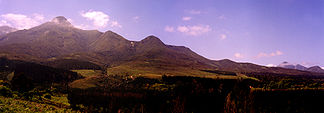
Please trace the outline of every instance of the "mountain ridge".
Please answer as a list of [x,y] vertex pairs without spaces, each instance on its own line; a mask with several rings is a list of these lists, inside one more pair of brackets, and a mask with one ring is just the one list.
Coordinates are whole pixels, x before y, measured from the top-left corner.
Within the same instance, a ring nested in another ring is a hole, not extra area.
[[107,71],[112,72],[129,71],[136,74],[147,73],[163,75],[163,74],[184,75],[205,75],[212,74],[200,70],[220,70],[240,73],[263,72],[280,74],[287,73],[293,75],[318,75],[318,74],[305,71],[294,70],[281,68],[270,68],[250,63],[239,63],[226,59],[217,61],[206,58],[194,52],[189,48],[182,46],[177,46],[164,44],[157,36],[150,35],[139,41],[131,41],[112,31],[101,32],[96,30],[84,30],[73,27],[65,17],[58,16],[51,21],[29,29],[17,31],[6,35],[0,36],[0,56],[5,56],[11,58],[40,63],[53,62],[51,64],[55,65],[55,61],[70,59],[77,61],[84,61],[96,64],[108,69]]
[[324,69],[320,68],[322,67],[317,66],[313,66],[308,68],[302,65],[298,64],[294,65],[295,64],[291,64],[285,61],[285,62],[282,63],[277,66],[278,67],[280,67],[289,69],[293,69],[305,71],[315,72],[320,73],[324,73]]

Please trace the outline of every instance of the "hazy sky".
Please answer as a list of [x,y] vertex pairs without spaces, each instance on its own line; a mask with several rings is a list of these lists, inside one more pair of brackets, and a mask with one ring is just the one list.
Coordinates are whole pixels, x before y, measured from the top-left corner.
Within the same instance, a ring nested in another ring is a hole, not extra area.
[[97,29],[103,32],[111,30],[125,37],[126,39],[139,41],[149,35],[154,35],[159,37],[165,44],[186,46],[201,55],[210,59],[218,60],[227,58],[235,61],[248,62],[264,65],[272,64],[276,65],[284,61],[302,64],[306,66],[319,65],[324,67],[324,0],[222,0],[158,0],[89,0],[0,0],[0,25],[7,25],[21,29],[26,29],[50,20],[57,16],[65,16],[74,26],[84,29]]

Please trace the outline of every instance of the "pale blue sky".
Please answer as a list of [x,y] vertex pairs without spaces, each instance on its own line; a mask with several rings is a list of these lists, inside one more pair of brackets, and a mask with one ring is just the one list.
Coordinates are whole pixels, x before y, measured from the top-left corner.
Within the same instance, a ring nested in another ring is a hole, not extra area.
[[[86,29],[98,29],[103,32],[108,30],[112,30],[130,40],[140,40],[149,35],[154,35],[159,37],[165,44],[186,46],[205,57],[216,60],[228,58],[235,61],[246,62],[250,62],[263,65],[272,64],[278,64],[284,61],[295,63],[299,63],[307,66],[318,65],[324,67],[324,50],[324,0],[217,0],[131,0],[116,0],[112,1],[104,0],[51,0],[0,0],[0,24],[23,28],[27,28],[52,19],[56,16],[62,15],[71,20],[73,25]],[[23,23],[19,21],[32,21]]]

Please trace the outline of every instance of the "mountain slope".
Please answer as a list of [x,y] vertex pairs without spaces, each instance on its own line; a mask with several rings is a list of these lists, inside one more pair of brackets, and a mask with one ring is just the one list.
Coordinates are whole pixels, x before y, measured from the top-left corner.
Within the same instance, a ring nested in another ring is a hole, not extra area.
[[99,36],[103,33],[95,30],[90,31],[78,29],[73,27],[64,17],[56,17],[51,21],[35,27],[27,30],[22,30],[11,33],[0,37],[0,46],[1,44],[0,53],[18,54],[22,54],[40,58],[49,58],[59,56],[64,54],[68,54],[76,52],[84,52],[88,50],[87,46]]
[[94,30],[82,30],[74,27],[66,18],[59,16],[48,22],[30,29],[17,31],[1,36],[0,37],[0,56],[5,56],[11,59],[16,59],[34,62],[44,64],[52,64],[51,66],[55,67],[65,65],[62,61],[67,61],[67,65],[71,66],[75,67],[73,63],[80,65],[99,67],[97,66],[108,68],[108,73],[119,73],[121,72],[131,74],[150,74],[161,75],[165,74],[176,75],[197,75],[197,76],[213,74],[202,70],[218,70],[242,73],[251,73],[256,72],[297,75],[313,75],[314,73],[292,69],[279,68],[275,67],[271,68],[248,63],[237,63],[227,59],[216,61],[210,60],[199,55],[186,47],[169,45],[165,44],[158,38],[154,36],[149,36],[140,41],[130,41],[118,34],[111,31],[108,31],[104,33]]
[[17,31],[17,29],[7,26],[0,26],[0,36],[6,34],[10,33],[11,32]]
[[129,47],[130,47],[131,43],[130,45],[131,42],[119,35],[111,31],[108,31],[98,37],[96,40],[91,43],[89,47],[94,51],[102,52],[105,51],[112,51],[121,49],[125,49]]
[[96,31],[88,31],[75,28],[68,22],[66,18],[59,16],[48,22],[30,29],[19,31],[0,37],[0,55],[15,59],[37,62],[41,62],[58,61],[66,59],[85,61],[87,61],[98,64],[102,66],[111,67],[121,66],[125,65],[132,66],[131,68],[141,68],[144,66],[148,66],[154,67],[161,72],[167,69],[160,69],[160,67],[164,67],[174,71],[177,68],[184,68],[184,70],[190,70],[194,69],[198,70],[208,68],[212,68],[211,64],[209,60],[193,52],[189,48],[178,46],[165,45],[160,39],[154,36],[149,36],[140,41],[130,41],[119,35],[111,31],[103,33]]
[[311,67],[310,67],[306,70],[312,72],[324,73],[324,71],[321,67],[317,66],[313,66]]
[[287,62],[284,62],[278,65],[278,67],[279,67],[291,69],[303,70],[303,71],[307,70],[307,67],[303,66],[299,64],[293,65],[295,64],[291,64]]

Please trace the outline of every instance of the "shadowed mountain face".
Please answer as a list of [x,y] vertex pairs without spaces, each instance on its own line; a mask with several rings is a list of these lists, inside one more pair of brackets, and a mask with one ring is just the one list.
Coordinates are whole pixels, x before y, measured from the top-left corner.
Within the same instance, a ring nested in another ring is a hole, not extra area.
[[303,66],[299,64],[296,65],[288,63],[289,62],[284,62],[278,65],[278,67],[279,67],[291,69],[304,70],[304,71],[307,70],[307,67]]
[[295,64],[291,64],[287,62],[284,62],[278,65],[278,67],[280,67],[290,69],[294,69],[298,70],[307,71],[319,73],[324,73],[324,71],[321,67],[317,66],[313,66],[308,68],[302,65],[298,64],[294,65]]
[[313,66],[308,68],[307,67],[307,71],[316,72],[320,73],[324,73],[324,71],[321,67],[317,66]]
[[35,58],[33,59],[43,59],[55,57],[62,55],[74,53],[79,52],[84,52],[89,50],[88,45],[92,42],[99,36],[103,33],[95,30],[89,31],[91,30],[83,30],[75,28],[63,17],[56,17],[51,21],[35,27],[27,30],[20,30],[0,37],[0,43],[1,47],[0,52],[2,53],[15,54],[19,56],[24,55],[30,56]]
[[[165,44],[158,38],[154,36],[149,36],[140,41],[130,41],[119,35],[111,31],[103,33],[96,30],[84,30],[73,27],[73,26],[65,17],[59,16],[50,21],[30,29],[25,30],[21,30],[0,36],[0,56],[5,56],[11,59],[16,59],[35,62],[55,67],[65,65],[63,61],[69,61],[67,65],[71,66],[71,63],[86,64],[86,66],[91,65],[97,68],[93,63],[104,67],[108,67],[108,73],[115,73],[124,72],[138,74],[146,73],[162,75],[164,74],[179,75],[205,75],[212,74],[201,70],[220,70],[236,72],[262,72],[282,74],[283,73],[295,75],[307,75],[312,73],[306,71],[302,71],[290,69],[278,68],[271,68],[248,63],[239,63],[228,60],[213,61],[205,58],[190,50],[189,48],[181,46],[174,46]],[[75,69],[75,67],[68,67],[66,68],[71,68]]]

